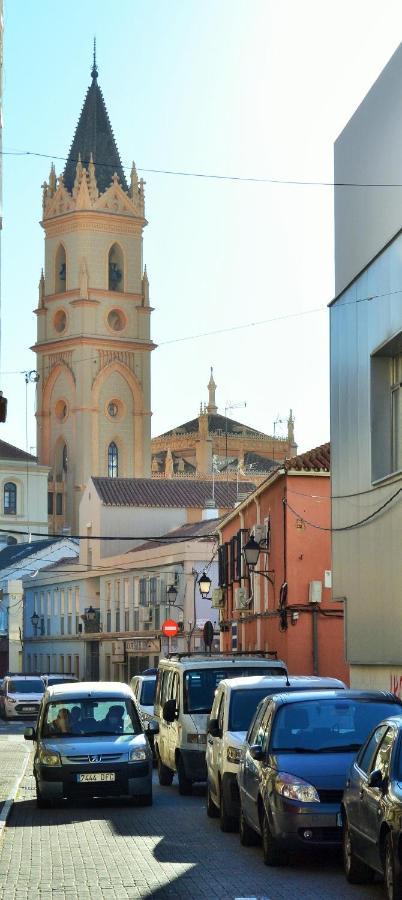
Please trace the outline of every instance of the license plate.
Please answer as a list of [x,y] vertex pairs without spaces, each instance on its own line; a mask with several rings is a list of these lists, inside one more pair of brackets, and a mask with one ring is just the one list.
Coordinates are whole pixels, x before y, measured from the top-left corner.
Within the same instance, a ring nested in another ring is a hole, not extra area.
[[23,711],[27,713],[34,713],[37,711],[37,707],[33,706],[25,706],[24,708],[23,706]]
[[87,773],[83,774],[77,774],[77,781],[81,783],[84,782],[110,782],[115,781],[116,777],[115,773]]

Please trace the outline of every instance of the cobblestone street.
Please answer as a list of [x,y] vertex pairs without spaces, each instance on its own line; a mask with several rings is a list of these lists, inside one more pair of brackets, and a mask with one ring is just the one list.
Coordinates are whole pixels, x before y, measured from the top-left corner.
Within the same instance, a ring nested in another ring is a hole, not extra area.
[[[154,806],[148,809],[117,802],[66,803],[50,810],[37,810],[35,800],[35,789],[30,762],[7,825],[0,840],[0,900],[65,900],[86,900],[90,898],[150,898],[156,900],[171,898],[234,900],[241,898],[264,900],[351,900],[381,900],[384,896],[383,886],[353,887],[347,884],[338,858],[325,853],[313,860],[298,861],[283,869],[270,869],[264,866],[260,848],[242,848],[237,834],[222,834],[218,821],[207,819],[204,792],[200,789],[191,797],[180,797],[176,784],[171,788],[154,787]],[[3,758],[4,736],[0,735],[0,753]],[[20,738],[19,760],[25,747]]]

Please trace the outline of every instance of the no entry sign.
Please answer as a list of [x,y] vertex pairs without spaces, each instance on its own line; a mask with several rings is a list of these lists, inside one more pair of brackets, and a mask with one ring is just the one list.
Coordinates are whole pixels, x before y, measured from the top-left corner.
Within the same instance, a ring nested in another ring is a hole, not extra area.
[[163,622],[162,627],[162,631],[165,636],[170,637],[175,637],[179,631],[177,622],[171,619],[168,619]]

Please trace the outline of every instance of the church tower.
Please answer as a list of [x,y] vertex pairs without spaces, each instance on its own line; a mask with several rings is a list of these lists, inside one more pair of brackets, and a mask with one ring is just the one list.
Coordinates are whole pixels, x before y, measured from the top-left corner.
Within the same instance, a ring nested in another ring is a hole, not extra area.
[[58,178],[52,165],[48,182],[43,185],[43,226],[45,233],[45,267],[40,280],[37,314],[37,368],[39,375],[37,413],[37,441],[39,462],[50,466],[49,487],[49,529],[58,532],[65,526],[78,533],[78,508],[84,488],[90,476],[139,477],[150,475],[150,354],[155,346],[150,339],[149,283],[142,257],[143,230],[146,224],[144,202],[144,181],[138,179],[134,163],[127,183],[100,87],[94,53],[92,80],[86,96],[63,175]]

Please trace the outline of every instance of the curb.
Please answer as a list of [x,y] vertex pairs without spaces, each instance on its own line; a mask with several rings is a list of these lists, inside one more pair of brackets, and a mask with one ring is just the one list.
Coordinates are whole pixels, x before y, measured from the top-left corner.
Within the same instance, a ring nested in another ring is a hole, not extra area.
[[24,760],[21,774],[16,778],[9,797],[3,802],[3,806],[0,815],[0,840],[6,825],[20,786],[25,776],[30,757],[30,753],[28,753]]

